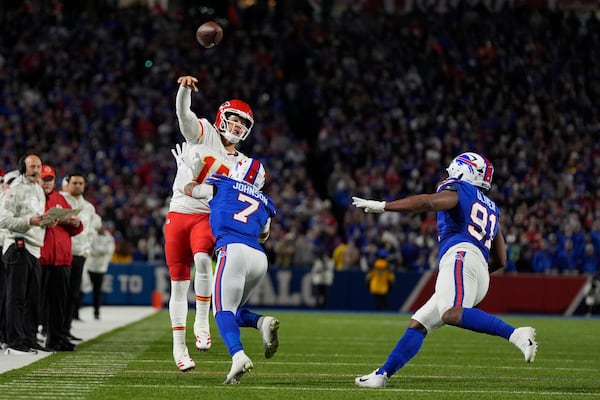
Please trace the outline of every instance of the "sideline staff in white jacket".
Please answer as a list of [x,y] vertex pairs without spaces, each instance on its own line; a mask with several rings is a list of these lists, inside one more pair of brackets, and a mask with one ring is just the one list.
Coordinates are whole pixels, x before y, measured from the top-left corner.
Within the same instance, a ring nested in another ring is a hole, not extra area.
[[71,340],[81,340],[70,333],[73,318],[79,320],[79,310],[83,295],[82,288],[83,267],[91,245],[91,233],[94,229],[92,222],[93,217],[96,213],[95,206],[84,198],[84,194],[86,187],[86,179],[82,172],[72,172],[66,178],[67,183],[66,192],[61,192],[73,209],[80,209],[78,216],[83,225],[83,232],[77,235],[72,237],[72,247],[73,255],[69,293],[69,309],[67,310],[68,320],[65,328],[69,333],[68,335]]
[[36,155],[30,154],[20,158],[18,163],[20,176],[16,178],[7,191],[3,194],[0,209],[0,227],[5,229],[2,257],[6,267],[6,338],[8,346],[6,354],[22,355],[35,353],[41,348],[37,341],[38,316],[40,307],[41,273],[39,259],[44,239],[46,226],[56,225],[56,221],[44,212],[46,199],[43,191],[38,182],[42,165],[41,159]]
[[101,220],[101,217],[96,213],[93,218],[93,225],[99,227],[92,234],[92,242],[89,255],[85,261],[84,270],[86,270],[92,284],[94,315],[95,319],[99,319],[100,312],[100,308],[102,301],[102,284],[109,265],[110,261],[115,249],[115,243],[114,238]]

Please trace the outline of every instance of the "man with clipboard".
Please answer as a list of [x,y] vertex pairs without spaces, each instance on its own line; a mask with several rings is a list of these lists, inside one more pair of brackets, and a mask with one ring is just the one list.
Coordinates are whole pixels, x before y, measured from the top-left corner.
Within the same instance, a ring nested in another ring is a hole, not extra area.
[[71,237],[81,233],[83,229],[83,225],[77,215],[79,210],[73,210],[63,195],[55,190],[56,178],[54,168],[48,165],[43,165],[40,176],[40,182],[46,196],[46,208],[49,224],[46,228],[44,243],[41,250],[40,262],[42,269],[42,292],[41,323],[47,332],[46,349],[50,351],[73,351],[76,347],[68,338],[67,320],[72,254],[72,242]]

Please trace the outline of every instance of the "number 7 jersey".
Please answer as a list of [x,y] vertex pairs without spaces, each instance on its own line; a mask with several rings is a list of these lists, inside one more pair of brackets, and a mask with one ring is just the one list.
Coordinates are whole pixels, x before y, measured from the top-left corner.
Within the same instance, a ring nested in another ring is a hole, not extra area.
[[219,248],[225,245],[233,243],[242,243],[264,252],[264,250],[258,241],[259,235],[267,223],[276,213],[275,207],[272,199],[246,182],[238,181],[225,176],[215,175],[206,182],[216,187],[216,193],[210,201],[211,210],[210,219],[210,225],[216,240],[215,248]]
[[468,242],[479,248],[486,261],[489,259],[491,244],[498,231],[498,223],[500,216],[500,212],[495,202],[490,199],[476,187],[469,183],[449,177],[438,186],[437,192],[444,190],[456,190],[459,199],[458,203],[453,209],[437,212],[437,222],[439,238],[439,259],[443,256],[449,248],[459,243]]

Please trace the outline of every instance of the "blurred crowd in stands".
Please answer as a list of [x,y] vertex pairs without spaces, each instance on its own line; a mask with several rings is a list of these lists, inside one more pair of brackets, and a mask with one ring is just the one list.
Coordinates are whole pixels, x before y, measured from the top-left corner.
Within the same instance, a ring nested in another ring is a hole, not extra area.
[[[487,156],[496,168],[491,196],[499,205],[510,258],[508,271],[576,274],[597,272],[600,262],[600,19],[597,12],[578,12],[508,6],[492,12],[477,2],[472,6],[461,5],[441,13],[416,8],[409,13],[361,12],[349,7],[335,15],[312,13],[308,5],[283,14],[256,7],[229,10],[221,17],[193,7],[178,13],[140,7],[71,12],[65,7],[42,12],[18,6],[0,12],[0,169],[14,170],[19,156],[30,150],[55,166],[59,178],[74,169],[88,172],[87,199],[94,204],[118,241],[114,260],[164,262],[162,229],[176,166],[169,149],[182,140],[175,116],[176,77],[188,74],[198,77],[200,90],[191,103],[196,114],[214,120],[213,112],[226,98],[242,98],[253,107],[256,126],[240,150],[262,161],[268,169],[267,191],[279,209],[266,245],[273,266],[312,265],[315,253],[324,250],[333,256],[337,269],[370,268],[376,258],[385,257],[395,270],[424,270],[436,267],[436,215],[410,216],[394,213],[368,215],[350,205],[352,195],[389,200],[421,192],[434,192],[452,158],[463,151],[475,151]],[[214,18],[226,28],[222,44],[206,51],[194,41],[197,25]]]

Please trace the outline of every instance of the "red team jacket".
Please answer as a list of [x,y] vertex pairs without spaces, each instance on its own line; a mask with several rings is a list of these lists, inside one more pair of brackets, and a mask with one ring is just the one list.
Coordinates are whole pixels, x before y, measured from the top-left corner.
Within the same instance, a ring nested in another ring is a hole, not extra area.
[[[44,243],[41,249],[40,264],[43,265],[64,266],[65,265],[70,266],[72,261],[72,253],[71,236],[77,235],[83,231],[83,223],[76,227],[66,224],[59,223],[55,228],[47,228],[45,234]],[[64,197],[56,191],[52,191],[46,198],[45,212],[57,206],[61,208],[71,209],[72,208]]]

